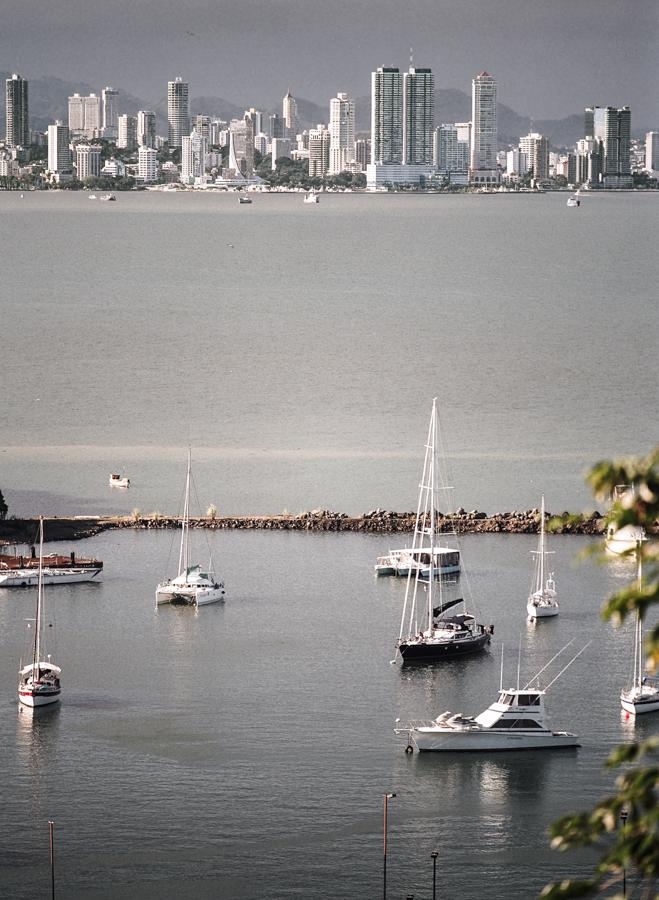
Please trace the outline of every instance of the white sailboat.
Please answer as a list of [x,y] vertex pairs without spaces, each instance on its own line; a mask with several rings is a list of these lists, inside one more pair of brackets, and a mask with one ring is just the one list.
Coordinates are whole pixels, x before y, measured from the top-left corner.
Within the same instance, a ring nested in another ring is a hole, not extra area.
[[576,193],[570,196],[567,201],[567,206],[570,208],[579,208],[581,200],[580,199],[580,191],[577,189]]
[[42,646],[43,610],[43,568],[42,564],[43,552],[43,518],[40,518],[40,536],[37,604],[34,631],[32,662],[19,669],[18,701],[29,707],[40,707],[60,701],[61,690],[60,677],[61,669],[51,662],[50,655],[43,659]]
[[464,603],[463,597],[443,601],[441,579],[435,584],[435,568],[438,559],[436,542],[437,498],[439,475],[436,455],[438,424],[436,397],[433,402],[426,447],[423,473],[420,487],[412,549],[408,553],[415,564],[409,566],[405,596],[396,651],[404,662],[433,662],[480,651],[490,643],[493,627],[477,623],[473,615],[468,613],[446,616],[446,611]]
[[[659,710],[659,677],[644,674],[642,623],[641,617],[637,613],[635,627],[633,684],[631,688],[623,688],[620,697],[622,709],[632,716]],[[642,563],[640,551],[638,554],[638,576],[637,580],[639,591],[642,586]]]
[[545,528],[545,498],[542,494],[540,524],[540,532],[538,550],[531,552],[536,556],[535,575],[532,591],[527,601],[527,612],[530,618],[535,619],[556,616],[559,612],[559,605],[556,590],[556,586],[552,571],[545,579],[545,562],[548,555],[554,551],[546,551]]
[[407,735],[407,747],[411,752],[415,747],[420,751],[492,751],[578,747],[578,736],[569,732],[552,730],[547,719],[544,698],[551,685],[557,680],[588,646],[583,647],[561,671],[550,682],[545,689],[531,686],[556,658],[567,648],[568,644],[559,651],[522,689],[519,684],[519,668],[516,688],[503,689],[503,647],[502,653],[500,685],[497,700],[476,717],[464,716],[446,711],[428,724],[412,723],[405,728],[395,728],[396,735]]
[[166,580],[158,585],[156,591],[156,605],[171,603],[198,606],[223,601],[225,597],[224,584],[216,580],[211,563],[205,572],[201,567],[190,563],[190,537],[189,533],[191,470],[191,452],[189,449],[188,456],[186,484],[178,574],[175,578]]
[[313,190],[312,190],[304,194],[303,202],[306,204],[319,204],[319,199],[318,194]]
[[[648,540],[645,531],[640,525],[628,524],[620,528],[611,522],[607,528],[605,540],[605,550],[614,555],[621,555],[630,556],[638,549],[639,543]],[[633,502],[635,497],[635,489],[633,485],[621,484],[615,486],[612,499],[613,503],[618,503],[624,506]]]

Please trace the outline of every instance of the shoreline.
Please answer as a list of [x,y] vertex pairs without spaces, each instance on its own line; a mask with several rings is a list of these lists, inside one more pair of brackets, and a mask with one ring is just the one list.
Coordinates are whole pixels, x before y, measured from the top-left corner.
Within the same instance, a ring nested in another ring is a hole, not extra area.
[[[214,530],[258,530],[322,532],[347,532],[373,534],[413,533],[416,514],[412,512],[396,512],[377,509],[356,517],[322,508],[294,515],[203,516],[190,518],[190,527]],[[75,541],[91,537],[104,531],[125,528],[139,530],[181,528],[181,517],[151,514],[136,516],[76,516],[44,518],[44,540],[49,541]],[[491,514],[475,510],[469,512],[460,509],[452,514],[439,514],[439,534],[454,531],[460,534],[537,534],[540,517],[539,509]],[[591,513],[546,515],[551,533],[559,534],[599,536],[605,532],[606,520],[598,511]],[[38,529],[38,518],[8,518],[0,522],[0,544],[32,544]]]

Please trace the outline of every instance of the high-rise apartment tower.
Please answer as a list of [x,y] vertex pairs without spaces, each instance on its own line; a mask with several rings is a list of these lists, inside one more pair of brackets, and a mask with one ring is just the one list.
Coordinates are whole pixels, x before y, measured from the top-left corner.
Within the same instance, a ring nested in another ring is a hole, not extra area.
[[6,144],[10,147],[26,147],[30,144],[28,97],[28,81],[20,75],[13,73],[10,78],[6,79]]
[[371,76],[371,163],[376,164],[401,164],[403,159],[403,109],[402,78],[398,68],[380,67]]
[[329,174],[337,174],[345,170],[349,164],[355,161],[355,141],[354,137],[355,125],[355,105],[354,100],[349,98],[346,93],[339,93],[330,100],[330,114],[329,127],[330,137],[329,160]]
[[403,160],[406,165],[433,164],[434,82],[430,68],[416,68],[412,66],[403,76]]
[[189,85],[178,75],[175,80],[168,82],[168,103],[169,141],[170,149],[180,149],[182,145],[182,137],[190,135],[190,122],[188,100]]
[[472,80],[472,124],[470,166],[470,179],[477,183],[486,183],[498,180],[497,169],[497,81],[485,71]]

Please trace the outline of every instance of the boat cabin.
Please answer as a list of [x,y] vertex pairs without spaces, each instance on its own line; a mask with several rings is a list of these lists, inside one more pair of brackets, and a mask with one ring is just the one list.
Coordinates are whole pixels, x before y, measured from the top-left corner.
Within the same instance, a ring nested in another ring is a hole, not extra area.
[[476,722],[482,726],[488,728],[533,729],[546,728],[545,720],[544,691],[536,689],[509,689],[500,691],[498,698],[488,709],[476,717]]

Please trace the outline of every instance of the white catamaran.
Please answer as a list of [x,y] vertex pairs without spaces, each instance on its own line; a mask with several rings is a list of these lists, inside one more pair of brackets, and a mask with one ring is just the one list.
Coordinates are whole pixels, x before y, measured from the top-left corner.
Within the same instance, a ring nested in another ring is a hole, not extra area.
[[[633,680],[632,687],[622,689],[620,697],[622,709],[632,716],[659,710],[659,677],[644,674],[643,650],[642,621],[637,612],[635,627]],[[642,563],[640,549],[638,547],[638,575],[637,580],[639,592],[642,586]]]
[[191,473],[191,451],[188,452],[187,475],[178,570],[179,574],[175,578],[166,580],[158,585],[156,591],[156,605],[171,603],[198,606],[223,601],[225,597],[224,584],[217,581],[212,569],[211,561],[206,572],[201,567],[190,563],[190,537],[189,533]]
[[34,631],[32,662],[25,666],[21,666],[19,670],[18,698],[21,703],[30,707],[40,707],[60,701],[61,690],[60,677],[61,669],[52,663],[49,654],[44,660],[42,648],[43,608],[43,568],[42,564],[43,552],[43,518],[40,518],[40,535],[37,604]]
[[531,593],[527,601],[527,612],[530,618],[535,619],[556,616],[559,612],[559,606],[553,572],[549,573],[548,577],[545,577],[546,557],[553,552],[546,549],[545,529],[545,499],[543,493],[541,502],[540,523],[540,532],[538,548],[536,551],[531,551],[536,557],[534,582]]
[[400,654],[403,662],[433,662],[480,651],[490,643],[493,627],[476,623],[474,616],[468,613],[446,616],[448,610],[464,602],[463,597],[444,601],[442,581],[435,582],[437,514],[436,499],[440,481],[436,455],[438,428],[437,401],[433,401],[424,462],[411,555],[412,559],[424,561],[424,566],[417,565],[409,569],[396,654]]

